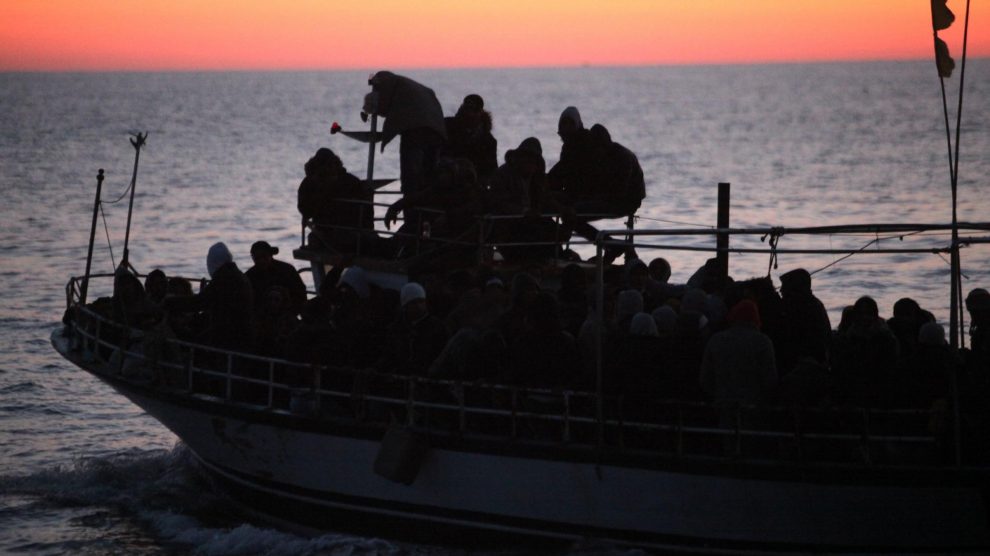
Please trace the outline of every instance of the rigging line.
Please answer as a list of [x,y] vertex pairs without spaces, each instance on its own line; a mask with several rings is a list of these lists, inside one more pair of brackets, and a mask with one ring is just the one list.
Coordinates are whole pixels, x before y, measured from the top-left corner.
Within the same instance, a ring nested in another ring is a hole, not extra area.
[[715,229],[715,227],[708,225],[696,223],[679,221],[662,219],[650,217],[636,215],[635,217],[638,221],[640,219],[658,222],[698,227],[703,228],[708,228]]
[[[948,265],[951,267],[951,261],[945,258],[945,256],[941,253],[934,253],[940,258]],[[967,280],[970,280],[970,277],[962,272],[960,268],[960,276],[961,276]]]
[[100,205],[100,211],[103,221],[108,244],[109,252],[111,257],[111,261],[113,266],[114,272],[116,272],[116,265],[109,233],[107,221],[103,209],[102,202]]
[[[816,270],[809,273],[812,275],[825,270],[839,263],[840,262],[864,251],[874,244],[879,244],[880,241],[887,239],[891,239],[895,237],[907,237],[922,233],[924,232],[920,230],[919,231],[887,237],[877,237],[867,243],[859,249],[857,251],[851,252]],[[829,237],[831,247],[831,234]]]
[[121,202],[127,194],[134,185],[133,179],[128,186],[120,196],[116,200],[110,201],[101,201],[101,203],[106,204],[115,204]]

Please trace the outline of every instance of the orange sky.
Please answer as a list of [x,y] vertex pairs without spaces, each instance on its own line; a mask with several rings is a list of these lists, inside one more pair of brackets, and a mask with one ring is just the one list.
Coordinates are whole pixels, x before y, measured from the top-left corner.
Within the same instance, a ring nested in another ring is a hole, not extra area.
[[[663,64],[931,58],[932,54],[929,0],[349,0],[269,0],[0,0],[0,70],[116,70],[388,68]],[[990,56],[990,12],[974,1],[970,27],[970,56]],[[960,57],[965,0],[948,0],[958,19],[951,29],[941,32],[957,61]]]

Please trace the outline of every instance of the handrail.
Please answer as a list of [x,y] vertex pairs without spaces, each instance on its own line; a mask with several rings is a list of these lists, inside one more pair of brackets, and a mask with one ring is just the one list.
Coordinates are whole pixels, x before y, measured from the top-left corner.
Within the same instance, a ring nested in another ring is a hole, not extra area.
[[[314,385],[303,389],[315,395],[318,404],[321,398],[334,399],[341,403],[352,398],[352,392],[320,386],[319,378],[324,372],[353,378],[365,374],[385,385],[407,384],[406,395],[400,398],[373,392],[360,396],[360,403],[405,409],[405,422],[410,426],[441,427],[437,433],[446,431],[433,417],[423,422],[416,417],[426,410],[454,416],[449,432],[463,435],[484,433],[471,425],[473,419],[486,417],[507,420],[510,437],[522,441],[528,439],[523,423],[545,423],[558,428],[550,435],[563,444],[594,442],[589,432],[597,424],[604,426],[607,435],[615,434],[624,440],[616,449],[666,451],[660,447],[630,443],[625,439],[631,434],[671,434],[674,439],[666,452],[677,457],[705,455],[685,446],[688,438],[733,438],[733,451],[718,457],[746,457],[744,443],[760,440],[793,444],[802,462],[807,443],[829,441],[861,444],[864,449],[863,465],[876,466],[879,462],[869,455],[872,446],[888,443],[931,446],[937,442],[930,432],[908,435],[865,427],[859,432],[839,430],[811,430],[797,422],[800,416],[828,416],[841,421],[857,414],[865,421],[876,421],[869,416],[877,415],[889,418],[930,417],[934,412],[927,410],[864,410],[857,408],[807,409],[737,405],[734,429],[685,423],[685,412],[695,410],[711,411],[715,409],[711,404],[673,400],[654,400],[649,407],[676,411],[676,418],[658,422],[628,419],[608,414],[599,420],[591,409],[599,398],[591,392],[526,388],[500,384],[478,384],[448,379],[437,379],[335,367],[320,366],[315,368]],[[277,368],[314,369],[311,365],[206,346],[169,338],[166,343],[180,349],[177,360],[150,361],[146,355],[106,340],[107,325],[126,332],[122,337],[140,336],[143,332],[123,326],[84,307],[80,307],[74,332],[89,346],[88,351],[99,356],[100,347],[118,350],[122,370],[126,358],[179,372],[184,379],[183,391],[196,396],[196,377],[224,380],[223,394],[218,401],[277,411],[289,411],[275,407],[277,396],[289,395],[298,388],[277,380]],[[796,416],[794,429],[768,430],[743,426],[743,415],[772,415],[776,413]],[[500,392],[509,395],[510,407],[469,404],[466,398],[466,391],[495,396]],[[235,384],[265,388],[264,401],[254,404],[236,399]],[[222,370],[196,367],[196,352],[217,354],[226,360]],[[264,362],[265,378],[237,375],[235,362]],[[452,401],[429,398],[436,388],[452,394]],[[523,399],[530,403],[550,403],[545,412],[524,406]],[[575,400],[586,400],[586,411],[575,411]],[[88,329],[84,319],[94,320],[95,330]],[[610,407],[621,400],[609,397],[606,405]]]

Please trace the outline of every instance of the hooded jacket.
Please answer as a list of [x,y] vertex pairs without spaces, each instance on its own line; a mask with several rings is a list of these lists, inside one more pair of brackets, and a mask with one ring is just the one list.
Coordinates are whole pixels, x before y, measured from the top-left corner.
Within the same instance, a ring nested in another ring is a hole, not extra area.
[[375,113],[385,118],[382,134],[382,150],[396,136],[413,129],[426,128],[433,130],[446,140],[447,136],[442,108],[433,90],[411,79],[386,71],[379,71],[370,80],[373,90],[378,96],[377,106],[366,108],[373,108]]

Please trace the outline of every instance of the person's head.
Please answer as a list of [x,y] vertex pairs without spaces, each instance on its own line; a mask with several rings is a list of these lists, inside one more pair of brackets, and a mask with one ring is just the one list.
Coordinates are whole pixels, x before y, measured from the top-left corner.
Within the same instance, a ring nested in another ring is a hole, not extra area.
[[780,276],[781,286],[781,295],[787,297],[797,295],[811,295],[811,276],[809,272],[802,268],[798,268],[785,273]]
[[267,241],[258,241],[251,245],[250,253],[255,266],[263,270],[270,268],[274,261],[273,256],[279,252],[279,248],[271,246]]
[[337,283],[337,293],[346,295],[353,294],[354,298],[365,299],[369,297],[370,293],[370,288],[367,277],[362,268],[356,266],[352,266],[343,270]]
[[329,179],[334,179],[346,172],[340,159],[333,151],[324,147],[317,150],[314,156],[307,161],[304,167],[306,176],[321,177]]
[[409,282],[403,286],[400,292],[400,302],[401,308],[405,317],[408,321],[416,321],[427,315],[428,311],[427,306],[425,289],[419,283],[413,282]]
[[528,178],[538,174],[545,168],[545,162],[542,153],[542,146],[539,140],[534,137],[528,137],[522,141],[516,149],[510,150],[505,155],[506,160],[516,171],[519,175]]
[[742,324],[752,326],[758,329],[762,326],[758,306],[752,300],[744,299],[736,304],[729,312],[726,320],[732,325]]
[[970,314],[973,324],[981,326],[985,326],[990,323],[990,292],[982,288],[975,288],[967,296],[965,302],[966,307]]
[[158,302],[164,299],[167,294],[168,286],[168,279],[165,273],[159,269],[154,269],[146,276],[144,286],[145,291],[151,300]]
[[484,100],[480,95],[474,94],[469,94],[464,99],[455,116],[459,120],[464,123],[465,127],[474,128],[480,126],[490,132],[492,126],[491,115],[484,108]]
[[569,142],[579,131],[584,129],[583,122],[580,114],[577,108],[569,105],[562,113],[558,122],[558,135],[565,144]]
[[868,296],[862,296],[853,304],[855,322],[862,325],[870,325],[876,322],[879,318],[879,309],[875,300]]
[[126,269],[122,266],[115,271],[114,278],[114,287],[113,298],[126,304],[139,301],[144,295],[144,289],[141,283],[136,276]]
[[224,265],[233,262],[233,258],[231,253],[227,247],[223,242],[217,242],[210,247],[207,257],[207,269],[210,277],[213,278],[215,273]]
[[939,324],[935,322],[927,322],[920,327],[917,340],[920,345],[931,346],[944,346],[947,344],[943,327]]
[[910,298],[901,298],[893,304],[893,316],[899,320],[915,321],[921,318],[922,309],[916,301]]
[[589,132],[590,141],[593,149],[598,157],[604,156],[608,151],[613,143],[610,133],[603,125],[595,123],[590,129]]
[[644,310],[644,300],[643,296],[638,290],[627,289],[619,292],[616,303],[616,321],[622,321]]
[[662,283],[666,283],[669,281],[671,274],[671,267],[668,261],[661,257],[652,259],[648,266],[648,271],[651,278],[656,281]]
[[634,315],[630,323],[629,333],[633,336],[641,336],[658,337],[659,335],[655,320],[650,314],[641,312]]
[[193,295],[193,288],[191,283],[187,279],[180,277],[169,277],[167,281],[167,295],[172,296],[186,296]]
[[645,290],[648,277],[648,270],[647,266],[641,259],[633,258],[626,261],[626,278],[628,287],[641,292]]
[[670,305],[664,305],[654,310],[651,315],[655,322],[657,331],[660,336],[669,336],[673,334],[676,328],[677,320],[677,313]]

